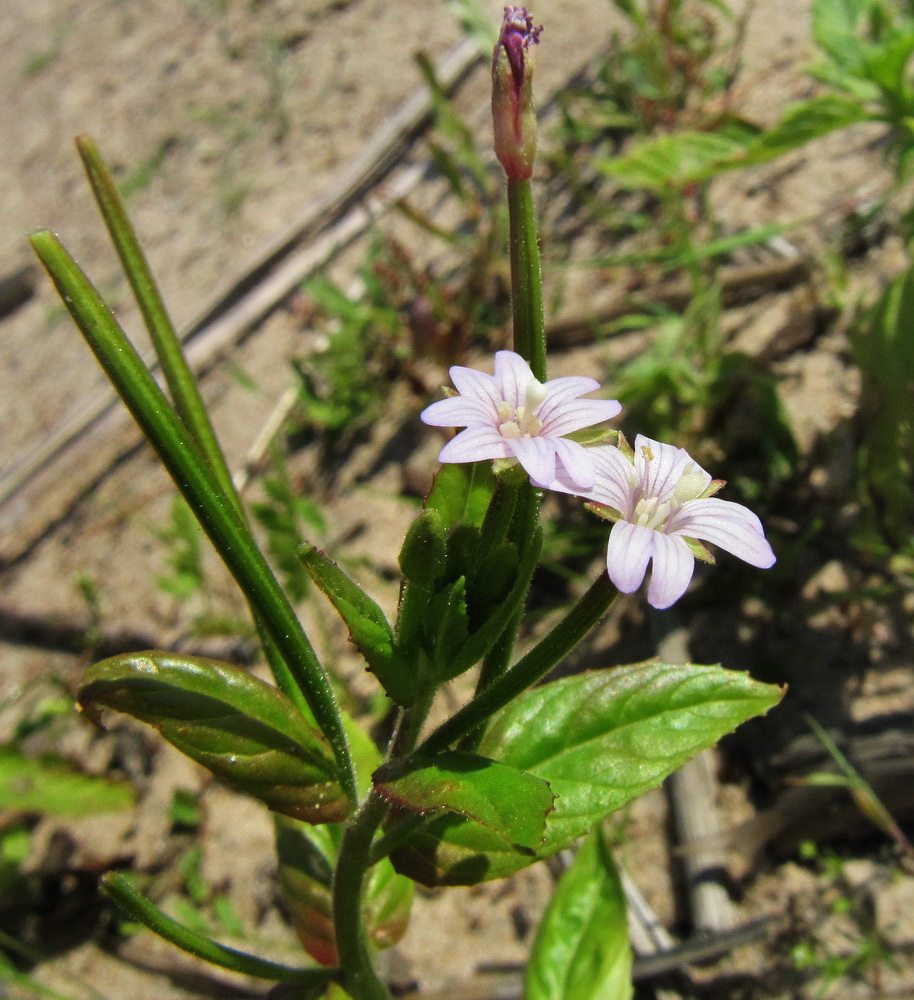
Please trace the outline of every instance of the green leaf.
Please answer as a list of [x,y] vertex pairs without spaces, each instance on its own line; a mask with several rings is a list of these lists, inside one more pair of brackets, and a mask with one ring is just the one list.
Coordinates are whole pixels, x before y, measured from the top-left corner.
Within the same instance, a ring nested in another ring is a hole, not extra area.
[[[338,961],[332,913],[332,882],[343,827],[334,823],[315,828],[277,815],[275,825],[280,886],[296,932],[306,952],[323,965],[334,965]],[[378,948],[390,947],[400,940],[407,928],[414,889],[412,881],[395,872],[389,860],[383,858],[368,874],[364,900],[365,920],[371,942]]]
[[101,879],[101,888],[131,917],[179,948],[220,967],[271,981],[293,982],[318,986],[329,982],[337,970],[329,969],[303,968],[296,969],[263,959],[214,942],[170,917],[139,893],[124,873],[109,873]]
[[14,749],[0,747],[0,810],[16,812],[37,812],[57,816],[82,816],[128,809],[134,804],[134,791],[129,785],[82,774],[62,760],[28,758]]
[[406,767],[394,764],[381,768],[375,777],[377,789],[388,802],[419,813],[426,813],[444,809],[470,818],[493,832],[511,846],[530,849],[537,847],[543,840],[547,815],[553,808],[554,797],[547,782],[511,767],[473,753],[450,751],[428,760],[412,760]]
[[613,177],[621,187],[636,189],[662,190],[684,187],[689,184],[712,176],[726,164],[731,164],[746,152],[746,138],[737,139],[710,132],[683,131],[652,138],[638,143],[623,157],[601,162],[600,168]]
[[753,716],[764,713],[781,699],[780,689],[718,666],[675,665],[652,662],[566,678],[526,691],[495,717],[478,748],[481,754],[548,781],[557,802],[547,817],[545,839],[532,857],[508,851],[490,831],[466,818],[455,816],[436,819],[417,832],[391,854],[397,869],[427,885],[466,884],[507,876],[533,862],[569,846],[602,819],[656,785],[687,760]]
[[746,720],[767,711],[781,699],[781,689],[754,681],[749,675],[712,666],[646,663],[562,679],[524,693],[494,720],[480,746],[480,752],[548,780],[558,797],[556,811],[550,815],[548,836],[556,850],[568,845],[603,818],[654,786],[705,747],[711,746]]
[[632,958],[628,935],[625,899],[620,880],[598,825],[581,845],[570,868],[562,876],[539,926],[525,974],[525,1000],[628,1000],[632,994],[631,966]]
[[334,562],[312,545],[304,545],[298,551],[299,557],[315,582],[332,603],[349,630],[350,638],[389,696],[400,705],[410,705],[415,697],[415,672],[400,654],[395,642],[392,629],[379,605],[370,597]]
[[115,656],[91,667],[79,690],[79,703],[89,716],[97,720],[99,709],[106,707],[121,711],[154,726],[171,744],[206,767],[227,784],[266,803],[271,809],[314,823],[332,822],[346,816],[349,804],[336,778],[337,769],[323,736],[310,726],[282,693],[239,668],[213,660],[158,651]]
[[467,522],[477,526],[481,525],[495,489],[495,478],[490,461],[463,464],[453,463],[442,465],[435,477],[434,483],[425,503],[425,509],[437,512],[446,528],[461,522]]

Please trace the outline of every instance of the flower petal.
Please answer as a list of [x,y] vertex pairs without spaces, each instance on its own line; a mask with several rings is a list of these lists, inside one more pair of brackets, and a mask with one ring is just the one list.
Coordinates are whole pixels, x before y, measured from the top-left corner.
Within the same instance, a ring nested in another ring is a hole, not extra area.
[[590,450],[575,442],[562,438],[558,438],[551,441],[555,449],[557,461],[556,470],[556,477],[575,486],[577,490],[585,490],[593,488],[596,478],[596,466]]
[[542,433],[547,436],[556,437],[609,420],[618,415],[622,408],[620,402],[613,400],[589,400],[579,399],[567,401],[559,406],[549,407],[550,402],[548,398],[537,410],[537,414],[543,425]]
[[457,427],[481,424],[492,426],[496,425],[490,409],[485,403],[466,396],[456,396],[434,402],[424,409],[419,418],[425,423],[432,426]]
[[536,381],[528,363],[518,354],[512,351],[500,351],[495,353],[495,372],[494,379],[500,399],[508,403],[512,410],[525,403],[527,387],[531,382]]
[[462,396],[475,401],[495,418],[498,406],[501,401],[496,380],[492,375],[469,368],[460,366],[453,366],[448,370],[454,385]]
[[694,571],[694,557],[683,539],[674,535],[668,535],[655,531],[655,535],[652,553],[651,577],[647,595],[648,603],[660,610],[668,608],[685,593]]
[[544,421],[548,419],[552,410],[557,407],[561,408],[565,404],[587,393],[592,392],[600,388],[600,383],[588,377],[580,376],[567,376],[545,382],[543,401],[537,409],[538,416]]
[[777,560],[766,538],[761,521],[752,511],[740,504],[715,498],[707,498],[688,502],[671,517],[668,530],[717,545],[754,566],[768,569]]
[[655,441],[639,434],[636,438],[634,447],[635,465],[641,485],[642,495],[664,501],[671,499],[676,486],[687,466],[693,464],[697,466],[685,450],[671,445]]
[[486,426],[476,426],[462,431],[444,446],[438,456],[438,460],[443,463],[459,463],[511,457],[513,453],[509,447],[507,441],[493,428]]
[[594,462],[596,473],[596,478],[593,488],[582,492],[581,496],[609,506],[618,511],[623,517],[630,517],[633,511],[636,487],[634,466],[628,457],[615,446],[604,445],[587,448],[588,453]]
[[528,474],[534,484],[543,484],[552,482],[556,477],[556,442],[546,438],[538,437],[521,437],[503,439]]
[[611,529],[607,550],[607,568],[609,577],[615,586],[623,593],[632,593],[641,585],[651,557],[655,532],[648,528],[619,520]]

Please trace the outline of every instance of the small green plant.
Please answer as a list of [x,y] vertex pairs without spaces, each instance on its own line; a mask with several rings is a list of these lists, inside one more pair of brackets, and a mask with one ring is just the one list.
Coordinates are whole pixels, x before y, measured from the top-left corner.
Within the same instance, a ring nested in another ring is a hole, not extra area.
[[808,937],[791,948],[791,959],[797,970],[815,973],[818,984],[814,994],[815,1000],[823,1000],[830,995],[841,996],[832,990],[843,981],[866,979],[878,990],[881,969],[898,967],[881,937],[875,919],[874,909],[864,888],[854,885],[847,875],[845,861],[836,853],[822,849],[812,841],[801,844],[801,857],[820,873],[828,917],[828,931],[810,927]]
[[[490,371],[453,365],[453,392],[425,407],[420,417],[427,426],[460,429],[439,451],[440,470],[399,551],[400,602],[390,616],[345,570],[309,541],[298,550],[303,566],[345,625],[395,723],[383,751],[368,735],[378,718],[355,720],[336,697],[328,664],[320,657],[257,539],[109,170],[90,139],[77,142],[90,182],[147,324],[168,389],[165,393],[59,239],[45,230],[31,241],[78,326],[247,600],[274,684],[230,663],[163,650],[124,654],[93,664],[80,683],[78,701],[91,722],[113,709],[142,721],[232,789],[256,799],[275,813],[279,882],[310,963],[292,968],[213,941],[195,909],[178,921],[144,897],[124,872],[105,875],[102,887],[128,915],[175,944],[217,965],[276,982],[300,1000],[344,994],[356,1000],[391,1000],[374,953],[396,942],[408,923],[414,885],[470,885],[508,876],[585,840],[545,917],[532,954],[527,986],[533,999],[631,997],[630,956],[618,877],[599,829],[605,819],[735,726],[777,704],[782,691],[720,666],[647,662],[542,681],[601,620],[620,595],[639,591],[650,568],[647,601],[658,610],[672,606],[688,588],[697,560],[713,561],[706,541],[761,569],[776,561],[758,517],[742,505],[714,497],[721,485],[680,447],[639,434],[631,445],[605,424],[621,411],[617,400],[591,397],[601,386],[586,374],[549,379],[539,249],[531,179],[537,144],[530,52],[541,32],[524,8],[507,8],[493,58],[493,119],[496,155],[507,179],[513,349],[497,351]],[[312,420],[341,436],[374,412],[386,362],[399,359],[395,310],[370,294],[368,305],[355,303],[325,281],[317,286],[343,317],[322,364],[305,369],[304,401]],[[527,650],[515,650],[542,547],[541,504],[546,489],[575,497],[609,523],[605,567]],[[427,724],[439,691],[477,667],[474,695],[433,729]],[[199,559],[181,513],[174,518],[177,578],[199,585]],[[208,897],[193,849],[185,856],[184,886],[196,907]],[[284,548],[295,509],[286,483],[274,490]],[[582,970],[573,957],[586,951],[593,961]],[[217,928],[226,932],[232,914],[221,913]]]

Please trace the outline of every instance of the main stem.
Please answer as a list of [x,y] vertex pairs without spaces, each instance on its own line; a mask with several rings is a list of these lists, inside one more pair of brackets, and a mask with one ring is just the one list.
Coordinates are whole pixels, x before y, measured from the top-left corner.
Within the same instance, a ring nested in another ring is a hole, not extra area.
[[345,989],[357,1000],[391,1000],[391,995],[375,970],[363,918],[363,900],[365,879],[371,861],[370,852],[374,835],[382,822],[388,807],[377,793],[372,792],[354,818],[347,824],[340,847],[333,885],[333,908],[337,950]]
[[546,340],[544,319],[540,257],[531,182],[528,178],[507,178],[508,192],[514,345],[515,351],[528,361],[535,377],[540,381],[546,380]]

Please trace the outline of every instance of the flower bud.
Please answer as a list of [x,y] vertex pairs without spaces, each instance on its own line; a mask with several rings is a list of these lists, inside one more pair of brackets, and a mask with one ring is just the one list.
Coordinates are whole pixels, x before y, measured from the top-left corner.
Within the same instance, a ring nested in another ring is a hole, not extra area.
[[542,27],[533,27],[533,17],[522,7],[506,7],[500,35],[493,54],[493,87],[492,102],[495,152],[508,177],[514,179],[531,177],[537,144],[536,123],[532,97],[532,82],[533,62],[530,47],[538,42]]

